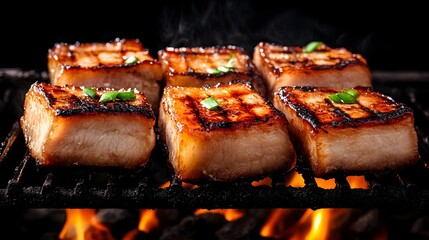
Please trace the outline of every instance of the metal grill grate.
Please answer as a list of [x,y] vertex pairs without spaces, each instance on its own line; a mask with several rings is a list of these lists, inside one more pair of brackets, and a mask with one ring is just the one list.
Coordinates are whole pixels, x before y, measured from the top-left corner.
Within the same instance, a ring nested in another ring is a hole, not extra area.
[[[147,166],[134,170],[110,168],[75,167],[40,167],[28,154],[19,124],[23,95],[34,80],[47,81],[47,75],[34,72],[22,72],[18,70],[0,71],[0,110],[2,118],[0,136],[3,141],[0,147],[0,207],[35,207],[72,208],[76,207],[101,208],[274,208],[301,207],[306,208],[345,207],[361,208],[375,207],[407,208],[411,207],[422,208],[429,207],[429,170],[426,166],[428,159],[429,107],[425,97],[429,95],[429,88],[424,88],[425,82],[420,79],[411,82],[397,81],[391,82],[385,81],[386,73],[382,74],[384,79],[375,79],[375,89],[391,96],[396,100],[407,103],[414,110],[416,127],[419,138],[419,150],[423,160],[417,166],[398,172],[386,172],[376,175],[368,173],[364,176],[369,189],[352,189],[345,175],[339,175],[334,178],[337,186],[333,189],[319,188],[309,168],[299,159],[296,169],[290,173],[279,173],[270,175],[272,186],[253,186],[251,179],[228,183],[205,183],[193,188],[184,187],[180,182],[173,179],[170,187],[160,188],[161,184],[169,180],[172,175],[165,164],[162,148],[157,146]],[[303,175],[305,187],[290,187],[288,181],[295,170]]]

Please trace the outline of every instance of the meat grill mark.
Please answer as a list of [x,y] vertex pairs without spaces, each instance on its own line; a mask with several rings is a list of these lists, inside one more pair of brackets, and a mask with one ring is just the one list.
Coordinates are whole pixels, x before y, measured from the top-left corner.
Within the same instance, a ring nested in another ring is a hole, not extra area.
[[[369,113],[370,116],[354,119],[341,109],[333,105],[329,99],[324,99],[324,102],[334,109],[333,112],[338,116],[345,119],[323,123],[318,120],[315,113],[305,104],[297,100],[297,96],[292,92],[286,90],[290,89],[307,92],[319,91],[324,92],[331,91],[328,89],[320,89],[315,87],[303,86],[298,86],[296,87],[282,87],[279,91],[279,95],[281,100],[295,110],[297,115],[304,119],[312,126],[314,130],[322,129],[324,132],[323,126],[340,127],[357,127],[364,124],[369,124],[379,122],[392,123],[396,121],[399,121],[405,117],[413,114],[412,110],[407,106],[405,104],[396,102],[391,98],[381,94],[374,95],[379,102],[387,103],[390,106],[394,105],[395,110],[384,112],[376,111],[376,109],[370,109],[365,107],[358,101],[359,108]],[[363,95],[362,91],[370,91],[370,89],[365,87],[357,87],[356,89]]]
[[[259,107],[260,103],[250,104],[246,103],[241,100],[245,95],[249,94],[249,92],[231,91],[229,96],[225,98],[235,99],[231,106],[229,105],[219,106],[218,110],[206,110],[199,102],[205,99],[203,96],[195,97],[187,94],[177,99],[177,100],[182,102],[191,112],[195,117],[186,118],[185,121],[189,121],[190,125],[196,124],[202,128],[202,130],[207,131],[224,128],[234,128],[249,127],[262,122],[266,122],[272,119],[284,118],[284,115],[280,111],[275,109],[271,103],[264,101],[264,104],[268,104],[270,108],[266,108],[267,113],[260,116],[252,111],[255,107]],[[213,93],[213,96],[220,102],[222,102],[222,98]],[[237,120],[234,120],[233,116],[237,116]],[[209,92],[206,97],[210,96]]]
[[[131,104],[133,102],[119,101],[104,103],[99,102],[98,98],[93,99],[84,95],[78,96],[66,90],[67,86],[61,88],[61,89],[43,83],[37,85],[37,91],[41,93],[45,98],[51,108],[56,109],[55,116],[60,116],[67,117],[75,115],[86,114],[95,112],[106,113],[126,112],[131,114],[134,113],[139,113],[144,115],[149,118],[155,119],[155,116],[149,104],[142,99],[136,99],[137,103]],[[75,88],[74,91],[81,92],[83,91],[79,88]]]

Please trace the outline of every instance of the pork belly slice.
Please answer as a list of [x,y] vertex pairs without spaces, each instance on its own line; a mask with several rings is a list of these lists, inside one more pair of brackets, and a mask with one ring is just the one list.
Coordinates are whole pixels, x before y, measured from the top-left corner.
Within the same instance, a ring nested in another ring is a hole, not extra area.
[[[169,47],[163,50],[159,51],[159,61],[161,62],[165,80],[167,85],[187,87],[202,87],[206,85],[213,86],[219,83],[226,83],[236,81],[250,81],[252,85],[260,94],[265,95],[266,92],[261,75],[256,70],[249,57],[242,48],[234,46],[221,46],[215,47],[175,48]],[[227,65],[231,57],[232,61],[232,68],[226,69],[224,72],[216,70],[221,66],[221,69]]]
[[325,177],[337,172],[343,172],[348,174],[368,172],[377,172],[392,169],[399,169],[416,163],[420,157],[418,151],[418,141],[414,125],[414,119],[412,110],[404,104],[396,102],[390,97],[372,91],[368,88],[359,87],[354,89],[359,93],[356,104],[334,103],[328,96],[341,91],[330,88],[302,87],[282,87],[274,94],[274,105],[285,114],[289,122],[291,137],[297,149],[309,163],[316,176]]
[[[160,134],[168,149],[169,160],[179,179],[186,182],[199,182],[204,180],[227,181],[250,177],[276,171],[287,170],[295,166],[295,153],[288,134],[286,117],[281,112],[277,110],[246,84],[238,83],[236,84],[223,84],[217,87],[209,88],[203,88],[168,86],[164,89],[164,93],[161,102],[158,125],[160,129]],[[203,106],[201,102],[209,97],[213,97],[220,105],[217,109],[211,110]]]
[[319,46],[316,50],[310,53],[304,53],[302,47],[297,47],[281,46],[269,43],[261,42],[254,49],[253,61],[256,67],[262,74],[268,90],[270,94],[274,93],[277,89],[283,86],[305,86],[328,87],[343,89],[361,86],[372,86],[371,75],[366,60],[359,54],[353,53],[343,48],[338,48],[334,49],[324,45]]
[[61,87],[35,82],[25,96],[24,107],[24,114],[21,119],[21,124],[27,145],[31,155],[42,165],[76,165],[109,166],[128,168],[133,168],[143,165],[147,162],[155,144],[155,135],[154,131],[155,117],[150,105],[143,94],[136,92],[134,100],[125,101],[99,102],[100,96],[109,90],[99,88],[94,99],[86,95],[81,88],[65,86]]
[[[157,109],[160,99],[160,82],[162,79],[162,69],[157,60],[151,57],[148,50],[143,47],[139,40],[135,39],[117,39],[113,41],[105,43],[78,43],[74,44],[58,43],[48,51],[48,65],[50,80],[52,85],[68,85],[92,87],[121,88],[135,88],[145,94],[151,104]],[[133,57],[137,58],[135,62],[130,61]]]

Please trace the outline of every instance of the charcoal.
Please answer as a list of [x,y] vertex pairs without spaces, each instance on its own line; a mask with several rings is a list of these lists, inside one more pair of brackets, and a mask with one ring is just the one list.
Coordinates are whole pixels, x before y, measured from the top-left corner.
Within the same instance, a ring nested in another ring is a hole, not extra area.
[[166,226],[171,226],[175,224],[179,223],[182,218],[192,213],[192,212],[188,210],[178,209],[157,209],[156,212],[156,214],[158,218],[161,225],[165,227]]
[[108,229],[102,229],[92,226],[90,226],[85,232],[84,239],[87,240],[115,240],[111,234]]
[[160,238],[162,240],[167,240],[180,239],[184,240],[199,239],[205,239],[209,240],[212,239],[216,239],[214,235],[216,230],[223,226],[227,222],[223,215],[217,214],[203,214],[196,216],[188,216],[184,218],[179,224],[169,228],[165,229]]
[[230,222],[226,224],[218,230],[217,230],[215,234],[218,239],[232,240],[247,239],[254,239],[259,236],[259,232],[264,223],[265,223],[273,210],[267,209],[252,209],[245,211],[247,213],[242,217],[234,221]]
[[96,215],[98,222],[107,227],[111,232],[113,237],[117,239],[124,235],[126,233],[133,229],[138,225],[139,219],[139,210],[116,209],[99,209]]
[[122,238],[120,239],[125,240],[149,240],[158,239],[158,235],[157,237],[156,234],[152,233],[148,233],[150,234],[141,231],[137,229],[134,229],[129,232]]
[[380,220],[380,213],[378,209],[371,209],[364,214],[355,221],[350,227],[351,230],[356,233],[366,233],[371,232],[375,230],[379,224]]
[[417,219],[412,226],[411,231],[411,233],[413,233],[422,237],[427,237],[425,238],[429,239],[429,218],[428,216],[424,216]]

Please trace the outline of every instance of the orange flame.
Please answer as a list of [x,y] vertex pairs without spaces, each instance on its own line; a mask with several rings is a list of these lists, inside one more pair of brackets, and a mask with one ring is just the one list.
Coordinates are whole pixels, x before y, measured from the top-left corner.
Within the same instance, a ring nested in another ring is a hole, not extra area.
[[163,189],[166,188],[170,186],[170,181],[166,181],[166,182],[162,184],[159,188]]
[[283,233],[285,230],[282,223],[282,219],[288,214],[290,210],[286,209],[274,209],[267,221],[261,229],[259,234],[263,237],[270,238],[278,238],[282,237]]
[[254,181],[250,184],[255,187],[264,185],[265,186],[272,186],[272,179],[269,177],[265,177],[265,178],[258,181]]
[[315,178],[316,182],[318,186],[319,187],[325,189],[334,189],[336,185],[335,181],[336,180],[332,178],[330,179]]
[[60,231],[59,239],[68,239],[85,240],[85,232],[91,225],[95,216],[96,212],[94,209],[66,209],[66,214],[67,216],[66,221],[61,232]]
[[365,176],[348,176],[347,179],[351,188],[357,188],[368,189],[368,185],[364,177]]
[[240,210],[236,209],[215,209],[211,210],[205,209],[197,209],[194,213],[195,215],[199,215],[207,213],[215,213],[219,214],[224,215],[225,219],[230,222],[233,221],[234,221],[244,216],[244,212]]
[[304,180],[301,174],[296,173],[298,172],[293,172],[291,176],[290,177],[291,180],[287,182],[290,182],[285,184],[287,185],[287,184],[292,187],[304,187],[305,185]]
[[[185,189],[194,189],[198,187],[198,185],[194,185],[189,183],[182,182],[182,187]],[[171,184],[170,181],[166,181],[166,182],[162,184],[159,188],[163,189],[166,188],[170,187]]]
[[159,221],[156,215],[156,211],[151,209],[145,209],[140,211],[140,221],[138,227],[139,230],[146,233],[149,233],[155,229],[159,226]]
[[329,209],[319,209],[321,210],[314,211],[312,215],[312,224],[311,229],[307,235],[306,235],[305,239],[311,240],[316,239],[327,239],[328,233],[328,227],[330,211]]

